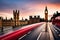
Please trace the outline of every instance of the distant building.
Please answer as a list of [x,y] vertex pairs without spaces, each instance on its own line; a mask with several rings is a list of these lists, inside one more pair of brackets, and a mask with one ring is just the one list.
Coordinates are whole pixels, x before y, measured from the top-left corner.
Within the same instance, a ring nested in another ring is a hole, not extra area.
[[[31,17],[33,16],[29,16],[29,20],[25,19],[25,21],[22,17],[22,20],[19,20],[19,10],[13,10],[13,18],[7,19],[7,16],[6,19],[2,19],[4,18],[0,17],[0,27],[5,26],[3,27],[7,26],[11,26],[16,27],[21,25],[25,25],[30,24],[42,22],[44,21],[44,18],[40,18],[39,14],[38,16]],[[45,11],[45,20],[48,21],[48,11],[46,6]]]
[[21,21],[20,19],[20,25],[27,25],[28,24],[28,20],[26,18],[24,21],[23,17]]
[[2,26],[6,26],[4,27],[9,26],[14,26],[14,20],[12,19],[6,19],[8,18],[2,20]]
[[48,10],[46,5],[45,12],[45,21],[48,21]]
[[0,29],[2,26],[2,19],[4,18],[0,17]]
[[13,19],[15,23],[14,22],[15,26],[19,26],[20,21],[19,20],[19,10],[13,10]]
[[29,16],[29,24],[36,23],[40,22],[40,16],[33,16],[35,17]]
[[2,19],[4,18],[0,17],[0,27],[1,27],[4,26],[2,27],[11,26],[15,26],[16,27],[17,26],[24,25],[28,24],[28,20],[27,19],[25,20],[19,20],[19,10],[13,10],[13,18],[9,19],[8,20],[6,16],[6,19]]

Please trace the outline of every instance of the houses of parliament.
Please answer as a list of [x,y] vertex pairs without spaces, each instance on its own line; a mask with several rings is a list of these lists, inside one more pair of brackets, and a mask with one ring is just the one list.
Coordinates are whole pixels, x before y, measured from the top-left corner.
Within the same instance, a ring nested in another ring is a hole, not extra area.
[[19,10],[13,10],[13,18],[7,19],[7,16],[6,19],[3,19],[3,17],[0,17],[0,27],[5,26],[17,26],[29,24],[37,23],[43,21],[47,21],[48,19],[48,11],[46,6],[45,11],[44,15],[45,13],[45,18],[42,19],[41,17],[40,19],[40,15],[32,17],[33,16],[29,16],[29,20],[25,19],[24,21],[22,17],[22,20],[19,20]]

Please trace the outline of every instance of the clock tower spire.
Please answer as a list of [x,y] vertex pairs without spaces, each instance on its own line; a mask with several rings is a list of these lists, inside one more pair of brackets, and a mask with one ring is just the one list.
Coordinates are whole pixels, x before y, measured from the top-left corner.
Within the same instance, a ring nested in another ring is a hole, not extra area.
[[48,19],[48,10],[46,5],[45,10],[45,20],[47,23]]

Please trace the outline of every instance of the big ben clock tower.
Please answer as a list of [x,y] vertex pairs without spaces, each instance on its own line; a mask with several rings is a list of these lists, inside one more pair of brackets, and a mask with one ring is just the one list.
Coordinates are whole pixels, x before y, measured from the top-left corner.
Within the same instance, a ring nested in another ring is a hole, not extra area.
[[47,23],[48,19],[48,14],[47,5],[45,8],[45,20]]

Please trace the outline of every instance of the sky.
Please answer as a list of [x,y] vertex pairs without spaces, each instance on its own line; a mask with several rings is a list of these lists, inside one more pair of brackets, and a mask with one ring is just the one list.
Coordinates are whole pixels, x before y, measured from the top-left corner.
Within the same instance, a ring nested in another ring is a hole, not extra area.
[[41,18],[44,18],[45,15],[44,14],[45,7],[47,6],[48,10],[48,15],[49,15],[48,19],[50,19],[55,12],[56,14],[56,11],[60,12],[60,0],[0,0],[0,17],[3,16],[1,17],[6,18],[6,16],[9,20],[12,16],[13,18],[13,10],[17,10],[16,9],[20,11],[20,15],[19,13],[20,17],[19,15],[21,21],[22,17],[25,19],[26,17],[28,19],[30,15],[34,16],[35,15],[40,15]]

